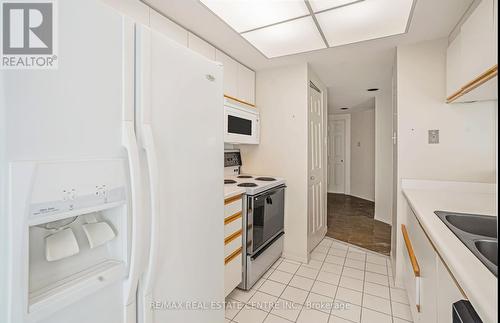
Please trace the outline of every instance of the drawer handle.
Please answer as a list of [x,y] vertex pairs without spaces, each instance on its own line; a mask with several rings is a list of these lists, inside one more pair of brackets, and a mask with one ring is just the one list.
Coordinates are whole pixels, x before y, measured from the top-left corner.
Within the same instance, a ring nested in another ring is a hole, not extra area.
[[240,211],[236,213],[226,218],[225,217],[224,224],[226,225],[242,217],[242,212]]
[[405,243],[410,259],[411,264],[413,268],[414,276],[416,277],[420,277],[420,268],[418,262],[414,253],[412,245],[405,225],[403,224],[402,223],[401,227]]
[[229,257],[226,257],[224,261],[225,265],[226,265],[242,253],[242,247],[239,248],[228,256]]
[[224,244],[226,245],[230,243],[234,240],[242,235],[242,229],[238,230],[240,231],[237,231],[226,238],[225,237]]
[[242,197],[241,193],[240,195],[237,195],[224,200],[224,204],[226,205],[238,200],[240,200]]

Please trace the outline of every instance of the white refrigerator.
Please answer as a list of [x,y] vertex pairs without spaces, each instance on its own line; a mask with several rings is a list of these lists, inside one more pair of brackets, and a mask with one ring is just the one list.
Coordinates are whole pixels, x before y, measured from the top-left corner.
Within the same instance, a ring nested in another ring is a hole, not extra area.
[[58,0],[58,70],[0,70],[0,321],[12,323],[37,322],[44,323],[223,322],[223,176],[222,160],[223,136],[222,67],[174,43],[96,0]]

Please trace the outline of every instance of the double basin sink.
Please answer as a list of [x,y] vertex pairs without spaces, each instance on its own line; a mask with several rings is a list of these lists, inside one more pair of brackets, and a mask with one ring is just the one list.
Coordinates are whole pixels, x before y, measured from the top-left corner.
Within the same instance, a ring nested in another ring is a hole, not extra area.
[[497,225],[497,217],[493,216],[489,216],[468,214],[457,213],[441,211],[435,211],[435,213],[448,227],[487,268],[496,276],[498,271],[498,248]]

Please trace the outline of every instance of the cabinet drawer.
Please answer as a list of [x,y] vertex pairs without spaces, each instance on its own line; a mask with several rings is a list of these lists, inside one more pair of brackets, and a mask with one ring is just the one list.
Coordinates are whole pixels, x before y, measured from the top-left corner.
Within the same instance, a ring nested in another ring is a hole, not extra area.
[[[225,297],[230,293],[241,283],[242,279],[242,261],[241,248],[238,253],[231,259],[225,264],[225,272],[224,281]],[[225,259],[228,260],[228,258]]]
[[229,198],[225,200],[224,215],[225,220],[229,217],[233,216],[237,213],[242,211],[242,202],[241,195],[233,198]]
[[238,231],[242,229],[242,219],[241,212],[238,217],[233,219],[232,221],[224,225],[224,238],[226,238]]
[[226,258],[228,257],[236,251],[242,248],[242,238],[241,231],[237,231],[230,239],[230,241],[226,241],[229,239],[226,239],[224,249],[224,253]]

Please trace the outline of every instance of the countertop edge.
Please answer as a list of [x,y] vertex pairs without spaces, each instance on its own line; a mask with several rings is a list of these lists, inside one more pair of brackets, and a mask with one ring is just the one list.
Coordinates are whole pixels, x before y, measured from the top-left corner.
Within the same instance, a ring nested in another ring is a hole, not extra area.
[[238,195],[246,193],[245,192],[245,190],[240,188],[238,188],[233,190],[232,190],[228,192],[224,192],[224,199],[227,199]]

